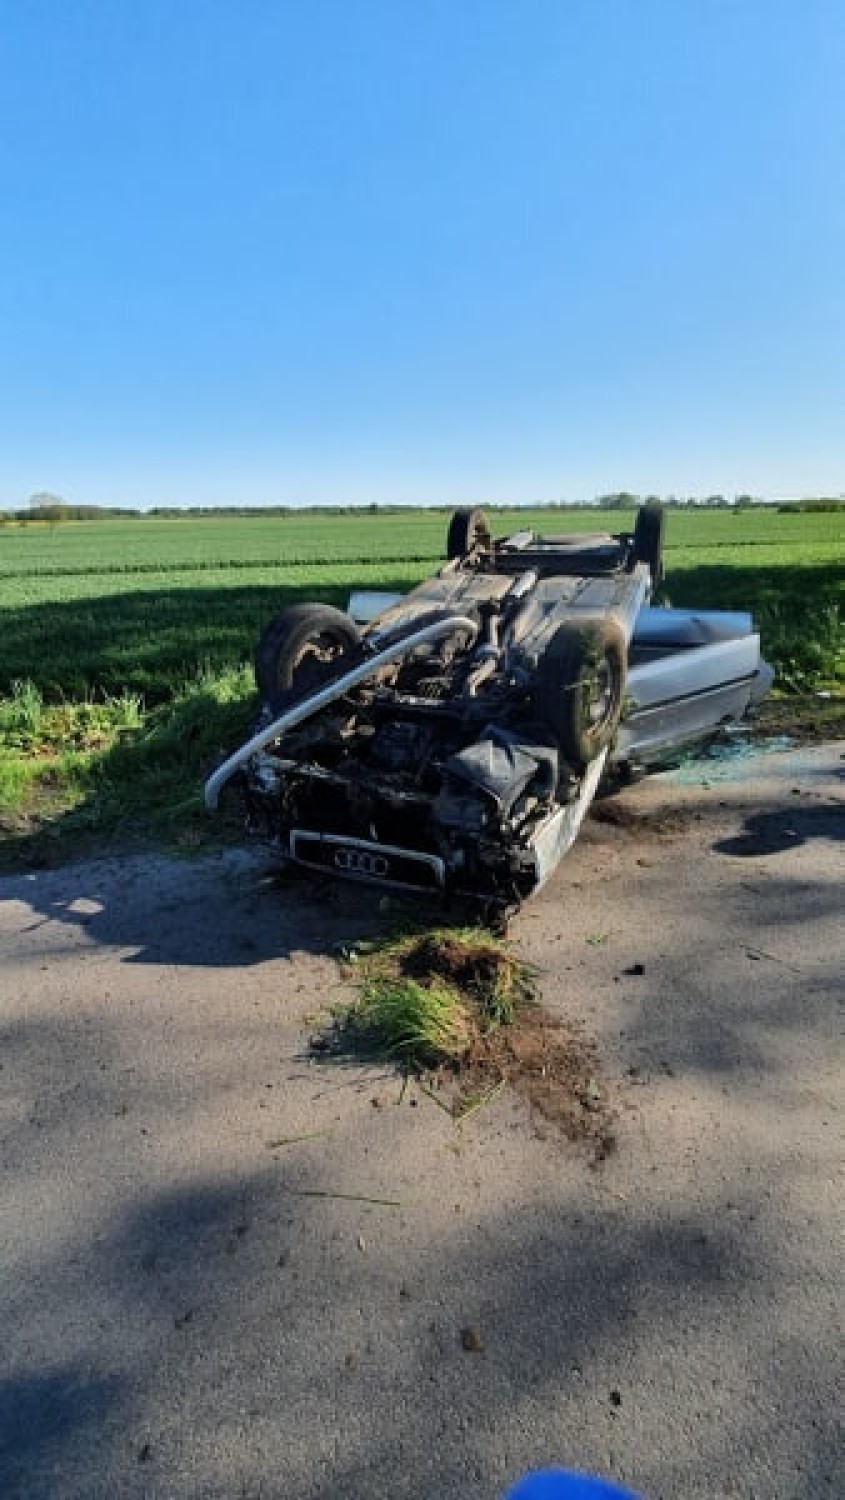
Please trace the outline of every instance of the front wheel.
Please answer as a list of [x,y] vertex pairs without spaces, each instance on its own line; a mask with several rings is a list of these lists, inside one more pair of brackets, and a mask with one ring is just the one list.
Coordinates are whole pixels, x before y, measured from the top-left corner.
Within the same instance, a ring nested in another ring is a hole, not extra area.
[[552,729],[569,764],[579,773],[585,770],[601,751],[612,742],[622,713],[627,671],[627,645],[623,631],[615,620],[609,618],[580,624],[564,623],[557,630],[539,663],[535,699],[537,713]]
[[255,677],[262,701],[274,709],[292,693],[302,696],[324,685],[334,673],[333,669],[340,658],[360,644],[360,632],[351,617],[331,606],[319,604],[299,604],[283,609],[271,620],[261,635],[255,654]]

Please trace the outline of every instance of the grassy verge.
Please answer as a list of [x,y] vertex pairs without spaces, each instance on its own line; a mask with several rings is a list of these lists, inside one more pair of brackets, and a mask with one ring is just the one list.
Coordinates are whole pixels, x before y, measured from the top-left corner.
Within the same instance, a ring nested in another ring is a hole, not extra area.
[[[182,852],[195,851],[240,835],[243,823],[236,804],[210,820],[202,805],[202,784],[212,766],[250,733],[256,708],[251,671],[242,667],[225,673],[205,674],[176,692],[171,702],[147,710],[135,694],[97,701],[46,704],[31,683],[21,684],[9,699],[0,700],[0,869],[45,866],[101,848],[162,844]],[[759,737],[785,734],[805,743],[845,737],[845,698],[834,689],[827,698],[812,694],[774,695],[763,704],[753,732]]]
[[0,868],[53,863],[101,845],[124,846],[153,841],[186,851],[224,836],[232,829],[223,818],[211,824],[202,807],[202,780],[214,762],[249,732],[254,708],[252,682],[245,669],[202,677],[176,691],[171,702],[147,711],[136,697],[46,705],[31,684],[21,684],[11,698],[0,704]]

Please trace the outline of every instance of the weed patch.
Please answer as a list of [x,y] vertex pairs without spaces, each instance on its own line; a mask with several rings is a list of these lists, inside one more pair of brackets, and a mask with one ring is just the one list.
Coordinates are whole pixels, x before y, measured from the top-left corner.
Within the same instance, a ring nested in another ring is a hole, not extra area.
[[245,672],[214,675],[204,674],[181,690],[170,704],[145,712],[140,700],[129,694],[99,702],[46,705],[34,689],[19,694],[0,712],[0,868],[48,865],[87,851],[88,846],[104,840],[136,843],[152,839],[189,849],[221,833],[220,823],[210,828],[202,806],[202,779],[216,758],[249,729],[253,708],[250,680]]

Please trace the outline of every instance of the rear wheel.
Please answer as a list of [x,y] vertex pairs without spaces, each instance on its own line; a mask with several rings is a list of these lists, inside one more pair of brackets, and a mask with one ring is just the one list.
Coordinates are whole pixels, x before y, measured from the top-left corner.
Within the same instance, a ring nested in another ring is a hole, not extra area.
[[553,637],[538,666],[536,696],[537,711],[556,735],[566,759],[576,771],[582,772],[613,739],[622,713],[627,667],[627,644],[620,626],[612,619],[585,622],[580,625],[562,624]]
[[453,512],[448,529],[446,552],[449,560],[463,557],[475,549],[489,546],[491,538],[489,527],[485,512],[480,509],[463,509]]
[[269,623],[262,634],[255,652],[255,676],[261,699],[273,709],[292,693],[301,696],[320,687],[336,673],[336,662],[360,644],[360,632],[349,616],[332,606],[317,604],[300,604],[283,609]]
[[656,587],[663,577],[663,552],[665,525],[665,512],[660,504],[650,503],[640,508],[637,513],[633,535],[635,559],[639,562],[645,562],[649,567],[652,579],[652,584]]

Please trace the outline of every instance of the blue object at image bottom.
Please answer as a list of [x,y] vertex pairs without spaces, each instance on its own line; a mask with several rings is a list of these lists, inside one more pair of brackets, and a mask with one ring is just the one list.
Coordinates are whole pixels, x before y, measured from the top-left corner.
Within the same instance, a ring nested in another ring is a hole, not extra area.
[[561,1470],[544,1470],[527,1475],[508,1491],[502,1500],[639,1500],[635,1494],[606,1481]]

